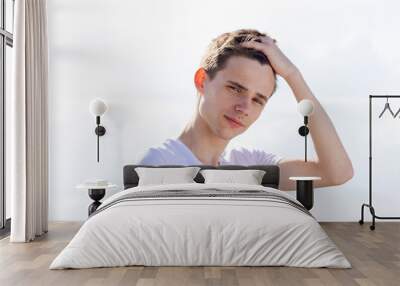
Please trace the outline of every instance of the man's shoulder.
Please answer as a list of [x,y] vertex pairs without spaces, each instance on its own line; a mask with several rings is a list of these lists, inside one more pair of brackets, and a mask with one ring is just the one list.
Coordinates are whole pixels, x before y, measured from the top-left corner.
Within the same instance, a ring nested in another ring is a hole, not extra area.
[[146,150],[144,154],[138,162],[138,164],[143,165],[161,165],[166,164],[179,163],[179,146],[177,141],[173,139],[166,139],[163,143],[150,147]]
[[177,149],[178,148],[176,140],[168,138],[163,142],[157,145],[152,146],[147,150],[150,152],[154,152],[158,153],[163,152],[170,152]]

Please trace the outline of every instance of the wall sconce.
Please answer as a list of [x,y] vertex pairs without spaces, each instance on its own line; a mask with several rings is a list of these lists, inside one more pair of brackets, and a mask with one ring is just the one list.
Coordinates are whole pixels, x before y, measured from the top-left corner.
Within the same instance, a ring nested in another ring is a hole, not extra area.
[[307,136],[309,132],[309,128],[307,127],[308,121],[308,117],[312,114],[314,109],[314,105],[312,101],[307,99],[304,99],[299,102],[298,106],[298,110],[301,115],[304,116],[304,125],[300,127],[298,131],[301,136],[305,137],[305,162],[307,162]]
[[107,105],[100,99],[99,100],[98,98],[91,101],[89,107],[90,112],[96,117],[96,122],[97,126],[95,129],[95,133],[97,136],[97,162],[99,162],[99,136],[103,136],[106,132],[106,129],[102,126],[100,124],[100,116],[101,116],[105,113],[107,109]]

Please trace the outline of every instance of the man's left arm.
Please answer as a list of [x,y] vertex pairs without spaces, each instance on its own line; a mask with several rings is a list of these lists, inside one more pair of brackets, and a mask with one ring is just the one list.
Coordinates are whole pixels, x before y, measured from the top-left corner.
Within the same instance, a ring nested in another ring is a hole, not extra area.
[[313,94],[299,71],[297,70],[284,77],[286,81],[292,90],[297,102],[306,99],[311,100],[314,105],[314,110],[308,125],[318,159],[304,162],[304,160],[284,159],[279,162],[280,172],[280,178],[279,189],[284,190],[295,190],[296,186],[294,181],[288,179],[292,176],[318,176],[322,179],[314,182],[314,187],[324,187],[338,185],[342,184],[349,180],[353,177],[353,169],[351,161],[329,117],[317,99]]
[[288,179],[292,176],[318,176],[322,179],[315,181],[314,187],[324,187],[338,185],[342,184],[349,180],[353,177],[353,169],[351,161],[329,117],[309,88],[298,69],[284,54],[275,43],[277,41],[268,36],[262,36],[242,43],[243,46],[262,51],[267,57],[274,71],[285,80],[291,88],[298,103],[304,99],[310,99],[314,104],[314,110],[308,125],[318,159],[305,162],[300,159],[287,159],[281,160],[278,164],[280,168],[280,178],[279,189],[284,190],[295,190],[296,186],[294,181]]

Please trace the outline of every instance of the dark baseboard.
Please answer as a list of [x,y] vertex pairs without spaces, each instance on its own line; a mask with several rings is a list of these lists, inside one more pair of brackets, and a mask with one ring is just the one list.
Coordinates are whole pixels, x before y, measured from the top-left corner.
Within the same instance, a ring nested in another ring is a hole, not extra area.
[[5,227],[0,229],[0,239],[2,239],[10,235],[11,223],[11,218],[7,218],[5,223]]

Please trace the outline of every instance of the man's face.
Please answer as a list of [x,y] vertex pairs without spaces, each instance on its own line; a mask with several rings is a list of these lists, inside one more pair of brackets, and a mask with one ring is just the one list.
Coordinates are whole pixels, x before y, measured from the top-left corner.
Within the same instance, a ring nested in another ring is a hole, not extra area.
[[275,80],[272,69],[269,65],[261,65],[258,61],[240,56],[233,56],[228,59],[225,68],[217,72],[215,76],[211,81],[207,75],[204,83],[204,87],[200,95],[199,110],[200,115],[208,124],[214,134],[226,140],[229,140],[242,133],[256,121],[268,101],[268,97],[272,94],[275,84]]

